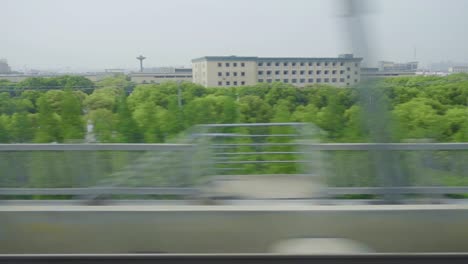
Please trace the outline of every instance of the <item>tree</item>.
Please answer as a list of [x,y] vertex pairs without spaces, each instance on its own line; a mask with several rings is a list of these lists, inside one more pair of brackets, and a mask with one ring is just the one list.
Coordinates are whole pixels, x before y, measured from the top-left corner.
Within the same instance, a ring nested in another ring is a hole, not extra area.
[[110,111],[115,111],[116,106],[118,98],[123,93],[123,89],[119,88],[107,87],[106,88],[102,88],[94,90],[92,94],[88,96],[83,102],[84,107],[88,111],[104,108]]
[[163,134],[160,125],[159,112],[164,110],[160,107],[156,106],[150,102],[144,102],[136,107],[133,112],[133,116],[140,129],[143,133],[144,142],[149,143],[157,143],[163,141]]
[[430,105],[433,103],[431,99],[421,98],[415,98],[407,102],[396,106],[392,112],[397,122],[398,128],[398,134],[400,138],[430,138],[437,139],[441,137],[441,129],[440,125],[442,120],[440,115],[437,114],[437,110]]
[[177,102],[177,97],[173,96],[169,101],[168,109],[161,114],[161,129],[166,137],[169,136],[173,136],[181,132],[185,129],[185,118],[183,110],[179,106]]
[[468,142],[468,109],[465,107],[456,107],[448,110],[446,112],[441,118],[442,138],[443,141],[464,142]]
[[366,137],[364,129],[364,123],[362,119],[362,109],[359,105],[355,105],[348,109],[344,113],[344,119],[345,125],[344,123],[343,138],[339,141],[348,142],[358,142],[365,141]]
[[334,140],[340,137],[342,132],[344,121],[343,115],[346,108],[339,102],[338,96],[334,93],[330,92],[327,96],[327,104],[325,107],[321,108],[316,117],[316,124],[321,128],[327,132],[329,139]]
[[61,120],[60,116],[54,112],[45,95],[38,99],[38,114],[37,123],[38,127],[35,133],[34,141],[39,143],[61,142],[63,139],[62,131],[60,126]]
[[8,115],[3,114],[1,115],[0,116],[0,143],[6,143],[10,142],[10,134],[9,127],[10,119]]
[[61,121],[62,135],[64,140],[80,140],[84,139],[85,131],[85,127],[82,116],[82,109],[79,100],[73,93],[70,89],[66,89],[61,106]]
[[257,96],[249,95],[240,98],[239,102],[239,106],[240,118],[241,122],[250,123],[268,123],[272,116],[272,108],[267,103]]
[[119,99],[117,105],[117,112],[116,137],[115,141],[125,143],[138,143],[143,141],[143,137],[139,129],[138,125],[133,117],[131,112],[127,104],[127,99],[123,94]]
[[10,128],[10,133],[11,141],[15,143],[22,143],[31,142],[34,137],[34,127],[32,126],[32,122],[30,118],[26,112],[19,112],[11,115]]
[[102,143],[106,143],[115,141],[114,136],[114,131],[116,130],[117,116],[108,109],[101,108],[99,109],[93,110],[89,112],[88,117],[91,122],[93,126],[93,132],[96,137],[97,141]]

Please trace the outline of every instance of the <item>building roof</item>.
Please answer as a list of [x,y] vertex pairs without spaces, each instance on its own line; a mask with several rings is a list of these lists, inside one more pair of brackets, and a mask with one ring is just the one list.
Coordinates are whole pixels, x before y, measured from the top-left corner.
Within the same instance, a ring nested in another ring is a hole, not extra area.
[[175,77],[191,77],[192,75],[192,73],[191,72],[171,73],[148,73],[142,72],[144,73],[138,72],[133,72],[129,74],[132,77],[164,77],[168,76]]
[[258,57],[254,57],[236,56],[206,56],[198,58],[192,60],[192,62],[209,61],[257,61],[258,59]]
[[360,62],[363,58],[354,57],[350,56],[342,57],[255,57],[233,56],[207,56],[198,58],[192,60],[192,62],[209,61],[271,61],[279,62],[284,61],[295,61],[299,62],[304,61],[353,61]]

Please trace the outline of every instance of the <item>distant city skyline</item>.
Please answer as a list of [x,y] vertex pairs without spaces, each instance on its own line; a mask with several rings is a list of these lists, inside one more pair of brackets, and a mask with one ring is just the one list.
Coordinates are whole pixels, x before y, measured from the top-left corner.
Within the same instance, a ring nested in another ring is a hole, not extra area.
[[[140,63],[134,58],[140,54],[148,58],[144,62],[145,67],[176,66],[191,66],[191,59],[203,56],[226,55],[275,57],[334,57],[339,54],[351,52],[343,25],[344,21],[339,15],[341,1],[315,0],[245,0],[229,1],[207,0],[181,0],[161,1],[139,0],[132,1],[122,0],[109,1],[73,0],[68,1],[50,0],[35,1],[29,0],[0,0],[1,11],[0,24],[9,26],[0,27],[0,58],[6,58],[13,70],[33,69],[63,71],[95,71],[110,68],[138,69]],[[447,61],[468,62],[468,37],[465,32],[468,27],[468,1],[458,0],[377,0],[369,1],[371,8],[364,21],[370,37],[370,44],[375,51],[375,58],[365,58],[365,62],[374,65],[380,60],[403,62],[418,60],[421,66]]]

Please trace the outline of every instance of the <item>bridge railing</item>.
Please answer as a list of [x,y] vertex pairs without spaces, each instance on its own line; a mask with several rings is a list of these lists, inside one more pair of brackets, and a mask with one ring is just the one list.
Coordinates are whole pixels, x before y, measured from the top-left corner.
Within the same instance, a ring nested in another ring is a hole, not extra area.
[[[129,195],[188,196],[197,194],[197,184],[193,179],[204,174],[198,173],[191,162],[198,146],[194,144],[0,144],[0,184],[0,197],[10,197],[30,195],[37,196],[66,196],[103,194],[120,196]],[[375,195],[381,192],[382,188],[403,194],[462,194],[467,193],[468,170],[466,160],[468,160],[468,143],[392,143],[384,144],[362,143],[343,144],[305,143],[281,143],[281,146],[301,147],[300,151],[288,151],[301,154],[320,151],[328,158],[325,171],[329,187],[327,191],[328,195],[333,196],[352,194],[362,194]],[[406,168],[405,172],[408,176],[407,184],[402,186],[381,186],[373,181],[372,170],[365,171],[361,168],[371,166],[366,163],[374,150],[379,150],[401,152],[401,166]],[[271,147],[278,143],[253,143],[237,143],[236,147]],[[233,154],[244,158],[251,154],[239,152]],[[165,164],[156,164],[157,171],[148,166],[158,161]],[[117,174],[127,170],[126,178]],[[296,163],[307,163],[307,160],[295,160]],[[139,177],[140,170],[144,177]],[[161,167],[170,169],[162,171]]]

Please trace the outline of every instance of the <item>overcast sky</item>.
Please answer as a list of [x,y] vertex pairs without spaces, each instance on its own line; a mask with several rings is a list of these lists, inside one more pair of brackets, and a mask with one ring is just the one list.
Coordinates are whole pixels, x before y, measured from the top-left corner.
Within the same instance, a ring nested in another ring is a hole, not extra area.
[[[352,51],[344,25],[346,20],[340,16],[339,1],[321,0],[66,0],[0,0],[0,58],[6,58],[14,69],[32,68],[41,69],[55,69],[68,67],[73,70],[101,70],[107,68],[137,68],[139,62],[134,58],[141,54],[147,57],[145,66],[190,66],[191,59],[208,55],[228,55],[290,57],[324,57]],[[414,50],[416,47],[416,59],[424,64],[448,60],[468,62],[468,1],[460,0],[382,0],[371,2],[366,21],[374,56],[367,61],[383,60],[409,61],[414,59]]]

